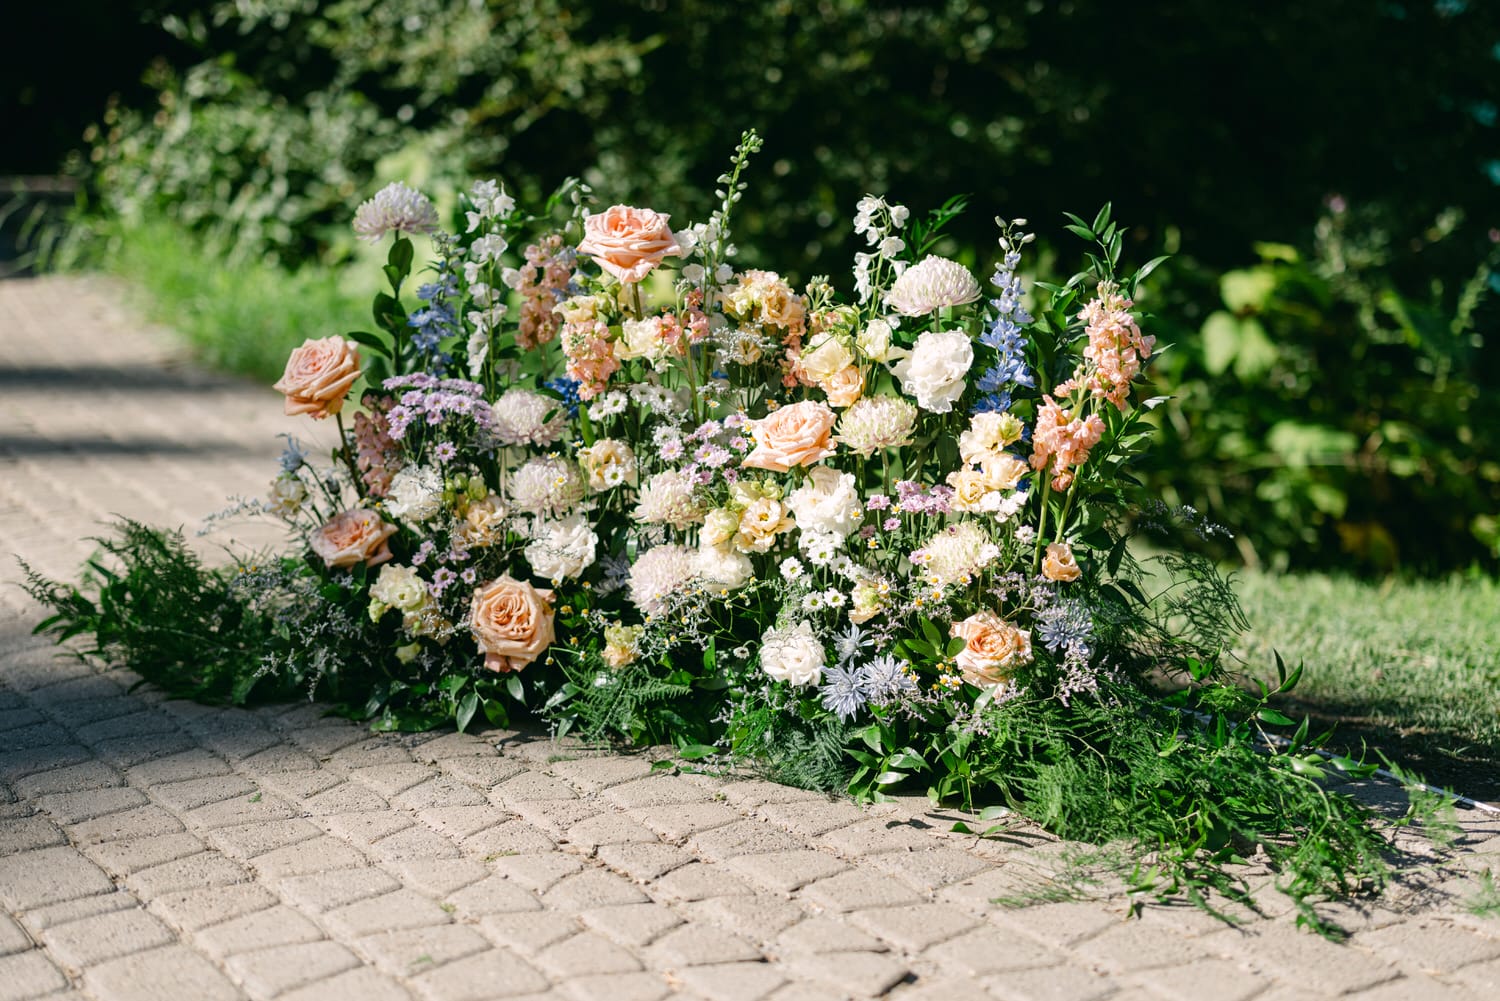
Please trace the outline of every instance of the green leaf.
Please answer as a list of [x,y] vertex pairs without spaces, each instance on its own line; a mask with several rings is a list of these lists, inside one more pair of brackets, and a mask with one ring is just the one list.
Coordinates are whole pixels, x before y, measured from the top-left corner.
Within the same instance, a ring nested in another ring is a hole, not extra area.
[[1155,258],[1143,265],[1135,274],[1132,280],[1132,284],[1137,284],[1143,281],[1163,263],[1170,259],[1170,255],[1163,255]]
[[877,785],[889,785],[897,783],[907,778],[907,773],[896,771],[885,771],[875,776],[874,783]]
[[391,357],[392,349],[385,340],[375,334],[364,331],[350,331],[344,336],[348,339],[371,348],[386,357]]
[[511,674],[506,680],[505,684],[507,692],[518,702],[525,705],[525,690],[524,685],[520,677],[516,674]]
[[1264,310],[1271,295],[1274,291],[1277,283],[1276,275],[1270,268],[1257,267],[1226,272],[1220,279],[1220,292],[1225,305],[1235,313]]
[[388,266],[396,269],[404,277],[410,274],[412,264],[414,257],[414,247],[411,241],[403,236],[398,236],[394,242],[388,255]]
[[[1101,208],[1097,214],[1091,227],[1094,233],[1101,233],[1109,223],[1112,205],[1112,203],[1106,202]],[[1109,239],[1106,235],[1105,239]]]
[[686,744],[678,748],[677,756],[685,760],[697,760],[712,756],[718,752],[717,748],[711,745],[697,744]]
[[1209,374],[1215,376],[1223,374],[1233,362],[1239,346],[1239,320],[1228,312],[1218,311],[1211,314],[1205,321],[1201,330],[1204,364]]
[[1267,707],[1260,709],[1257,715],[1261,721],[1275,725],[1282,726],[1293,725],[1295,721],[1276,710]]
[[454,714],[455,726],[460,733],[464,732],[473,718],[479,706],[479,696],[477,692],[471,691],[459,703]]
[[1094,234],[1087,227],[1080,225],[1066,225],[1064,228],[1068,231],[1086,240],[1090,240],[1094,239]]

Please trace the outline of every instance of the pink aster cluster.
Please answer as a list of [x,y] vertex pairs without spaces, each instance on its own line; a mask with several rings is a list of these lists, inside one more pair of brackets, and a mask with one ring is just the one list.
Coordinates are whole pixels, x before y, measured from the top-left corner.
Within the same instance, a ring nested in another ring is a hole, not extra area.
[[1105,430],[1104,421],[1094,413],[1082,419],[1075,419],[1072,411],[1065,410],[1049,395],[1045,395],[1033,431],[1033,453],[1030,459],[1031,468],[1043,473],[1050,467],[1052,474],[1052,488],[1065,491],[1072,483],[1074,475],[1072,470],[1086,462],[1091,449],[1101,438]]
[[561,234],[552,234],[525,249],[526,264],[518,269],[514,289],[522,298],[516,342],[523,349],[528,350],[549,342],[556,337],[562,319],[554,310],[561,295],[573,279],[575,254],[572,248],[564,248]]
[[390,436],[387,415],[397,402],[391,397],[366,394],[362,401],[365,410],[355,414],[353,427],[356,449],[356,463],[370,496],[386,497],[393,477],[402,465],[399,448]]
[[1085,324],[1089,343],[1082,353],[1086,361],[1069,381],[1057,387],[1057,393],[1068,393],[1077,388],[1087,388],[1094,398],[1108,400],[1123,412],[1132,382],[1154,349],[1155,337],[1143,335],[1129,309],[1134,303],[1107,285],[1100,285],[1098,297],[1086,304],[1078,315]]

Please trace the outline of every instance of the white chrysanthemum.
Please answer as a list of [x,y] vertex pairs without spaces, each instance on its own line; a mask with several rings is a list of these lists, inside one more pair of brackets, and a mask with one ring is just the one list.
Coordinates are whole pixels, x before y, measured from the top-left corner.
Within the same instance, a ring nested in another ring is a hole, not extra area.
[[566,406],[558,400],[527,389],[517,387],[506,390],[492,406],[493,430],[501,444],[509,446],[521,445],[548,446],[561,439],[566,430]]
[[574,515],[560,521],[543,523],[533,532],[533,540],[523,551],[535,575],[554,581],[579,577],[594,561],[598,538],[584,515]]
[[439,221],[437,211],[426,196],[400,182],[393,182],[358,207],[352,226],[359,238],[371,243],[377,242],[390,232],[430,233],[438,229]]
[[386,511],[396,518],[418,522],[427,522],[438,516],[443,508],[443,481],[438,471],[430,467],[420,467],[408,466],[396,473],[392,480],[385,502]]
[[684,529],[701,521],[708,507],[695,497],[695,485],[691,476],[680,470],[665,470],[650,477],[641,488],[638,503],[634,511],[635,518],[641,522],[669,525],[678,529]]
[[535,457],[523,464],[510,478],[509,491],[511,504],[518,510],[528,514],[545,517],[561,518],[571,513],[582,499],[584,492],[584,480],[578,469],[571,462],[555,457]]
[[965,521],[944,528],[931,537],[922,548],[912,553],[911,558],[917,573],[929,583],[941,587],[969,580],[998,556],[999,550],[987,534],[973,522]]
[[697,574],[696,550],[682,545],[669,544],[657,546],[640,555],[629,570],[629,591],[632,602],[642,611],[648,614],[659,614],[665,610],[665,599],[684,588]]
[[826,566],[832,563],[839,553],[844,538],[831,533],[802,532],[799,537],[799,545],[811,563],[820,566]]
[[936,256],[928,256],[921,262],[907,269],[893,284],[886,296],[886,303],[898,313],[907,316],[924,316],[941,308],[967,304],[979,299],[981,292],[978,282],[966,268],[956,262]]
[[892,397],[863,397],[845,410],[839,419],[837,440],[852,451],[866,458],[885,448],[902,447],[910,444],[918,413],[917,408],[907,401]]
[[622,413],[628,405],[629,399],[624,392],[617,390],[610,390],[595,399],[589,406],[589,416],[597,421]]
[[794,557],[788,557],[779,564],[779,572],[786,581],[794,581],[802,577],[806,571],[804,565]]

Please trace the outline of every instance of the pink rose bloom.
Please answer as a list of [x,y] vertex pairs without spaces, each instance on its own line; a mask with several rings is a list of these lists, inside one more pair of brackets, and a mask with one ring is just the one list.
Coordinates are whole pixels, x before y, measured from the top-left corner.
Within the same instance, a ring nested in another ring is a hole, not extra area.
[[837,417],[826,404],[818,401],[803,401],[779,409],[762,419],[749,422],[756,447],[744,459],[741,465],[784,473],[794,466],[809,466],[834,453],[835,448],[829,435]]
[[589,216],[585,221],[585,238],[577,247],[578,251],[593,258],[600,267],[616,277],[623,283],[637,283],[658,266],[665,256],[682,254],[669,225],[669,216],[644,209],[616,204],[601,214]]
[[981,611],[951,625],[951,635],[965,639],[965,648],[955,659],[965,681],[981,688],[1003,683],[1012,677],[1016,668],[1024,665],[1032,659],[1030,633],[1008,622],[992,611]]
[[553,591],[537,589],[529,583],[516,580],[507,574],[492,581],[474,593],[471,606],[470,625],[480,651],[485,654],[484,668],[501,673],[522,670],[554,641]]
[[340,411],[351,387],[360,375],[360,358],[354,343],[336,335],[318,340],[309,339],[291,353],[282,378],[272,387],[286,395],[285,410],[287,415],[307,414],[316,419],[323,419]]
[[393,558],[388,545],[388,538],[397,531],[396,526],[383,521],[378,513],[368,509],[358,508],[341,513],[311,534],[308,546],[330,567],[348,567],[361,563],[374,567]]

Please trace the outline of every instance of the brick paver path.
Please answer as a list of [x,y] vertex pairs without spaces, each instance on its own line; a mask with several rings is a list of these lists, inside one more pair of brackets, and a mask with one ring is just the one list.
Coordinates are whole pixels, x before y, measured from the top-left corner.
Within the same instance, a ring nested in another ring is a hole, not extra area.
[[[65,661],[27,631],[40,612],[10,582],[0,588],[0,1001],[38,997],[202,1001],[246,997],[310,1001],[521,998],[817,1001],[830,998],[1282,1001],[1347,994],[1370,1000],[1500,997],[1500,919],[1468,914],[1478,868],[1500,869],[1500,823],[1477,813],[1462,814],[1468,848],[1459,865],[1400,888],[1374,909],[1341,908],[1354,938],[1343,948],[1297,932],[1279,895],[1263,895],[1271,916],[1232,929],[1191,908],[1149,905],[1132,921],[1124,896],[1006,908],[992,901],[1057,868],[1067,847],[1026,826],[987,842],[949,832],[954,817],[910,800],[868,809],[773,784],[650,771],[652,756],[603,753],[514,731],[381,737],[304,704],[251,712],[213,709],[132,690],[133,674]],[[145,329],[119,304],[120,288],[97,278],[0,281],[0,546],[54,575],[72,576],[91,547],[81,540],[112,513],[192,527],[233,494],[259,495],[273,471],[277,431],[309,432],[311,422],[286,420],[272,391],[203,375],[175,361],[170,341]],[[19,576],[7,558],[0,581]]]

